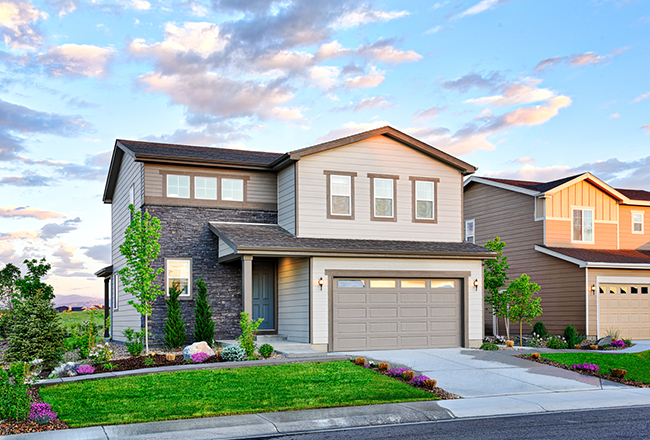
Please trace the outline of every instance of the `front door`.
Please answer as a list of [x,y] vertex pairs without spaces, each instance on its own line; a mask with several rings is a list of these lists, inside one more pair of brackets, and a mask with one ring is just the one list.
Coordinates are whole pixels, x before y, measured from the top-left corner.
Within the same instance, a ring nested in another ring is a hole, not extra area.
[[258,330],[273,330],[276,328],[275,323],[275,267],[273,263],[267,262],[257,262],[253,261],[253,299],[252,303],[253,309],[253,320],[260,318],[264,319]]

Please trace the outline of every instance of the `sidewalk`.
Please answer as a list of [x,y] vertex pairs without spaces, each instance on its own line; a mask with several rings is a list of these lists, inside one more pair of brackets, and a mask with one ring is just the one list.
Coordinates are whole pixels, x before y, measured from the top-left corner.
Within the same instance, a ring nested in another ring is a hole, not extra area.
[[444,420],[578,410],[598,409],[650,405],[650,388],[615,389],[516,395],[440,401],[412,402],[408,403],[267,413],[196,419],[191,419],[85,428],[28,434],[21,434],[3,437],[9,440],[100,440],[155,439],[160,440],[184,438],[191,439],[231,439],[301,433],[328,430]]

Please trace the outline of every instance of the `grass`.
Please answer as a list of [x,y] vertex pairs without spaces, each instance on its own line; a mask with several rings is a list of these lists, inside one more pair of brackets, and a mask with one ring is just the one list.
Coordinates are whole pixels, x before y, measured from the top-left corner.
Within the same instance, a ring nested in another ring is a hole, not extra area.
[[71,324],[76,324],[80,323],[84,321],[92,321],[99,326],[103,327],[104,321],[104,310],[87,310],[89,311],[71,312],[65,312],[58,314],[61,318],[61,322],[63,326],[67,327]]
[[60,418],[72,427],[143,422],[151,421],[318,408],[363,405],[437,399],[431,394],[399,381],[355,365],[347,361],[311,363],[167,373],[80,382],[44,387],[40,389],[41,397],[58,412]]
[[650,383],[650,351],[638,353],[609,354],[603,353],[543,353],[541,357],[570,366],[575,364],[592,363],[599,365],[599,372],[603,374],[609,374],[611,368],[618,368],[627,370],[626,379]]

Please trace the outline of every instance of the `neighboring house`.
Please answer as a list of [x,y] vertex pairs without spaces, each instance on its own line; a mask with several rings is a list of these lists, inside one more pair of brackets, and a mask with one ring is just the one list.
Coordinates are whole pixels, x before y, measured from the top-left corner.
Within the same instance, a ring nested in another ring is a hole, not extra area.
[[[470,346],[479,346],[483,336],[482,261],[495,256],[481,247],[464,242],[462,216],[463,176],[473,173],[476,168],[388,126],[284,154],[121,140],[116,141],[103,200],[112,205],[112,264],[111,310],[114,339],[122,341],[125,328],[140,328],[141,321],[115,274],[126,264],[118,249],[130,220],[129,203],[161,220],[161,253],[154,265],[165,270],[160,282],[166,290],[176,282],[184,289],[181,300],[189,341],[193,332],[195,281],[202,276],[207,285],[218,339],[233,339],[240,334],[240,312],[249,312],[254,319],[264,318],[259,333],[278,334],[321,350],[338,351],[346,350]],[[166,309],[162,296],[158,298],[150,321],[153,344],[163,344]]]
[[58,306],[54,308],[60,313],[69,311],[72,309],[68,306]]
[[[465,181],[464,214],[467,240],[482,245],[498,236],[506,242],[505,253],[511,266],[509,276],[511,280],[526,272],[541,288],[543,315],[536,319],[543,321],[550,333],[561,333],[566,325],[573,324],[580,333],[601,337],[611,328],[620,328],[624,337],[650,340],[650,191],[616,189],[589,173],[585,173],[546,183],[500,179],[472,176]],[[492,318],[486,316],[486,333],[493,333]]]

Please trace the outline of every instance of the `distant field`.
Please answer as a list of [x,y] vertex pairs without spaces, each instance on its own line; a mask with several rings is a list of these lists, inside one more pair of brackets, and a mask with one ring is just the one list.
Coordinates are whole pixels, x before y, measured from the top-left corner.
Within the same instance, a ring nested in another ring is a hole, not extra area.
[[63,326],[68,326],[74,323],[80,323],[84,321],[93,321],[98,325],[103,327],[104,319],[104,310],[88,310],[90,311],[72,312],[64,312],[59,314],[61,317]]

